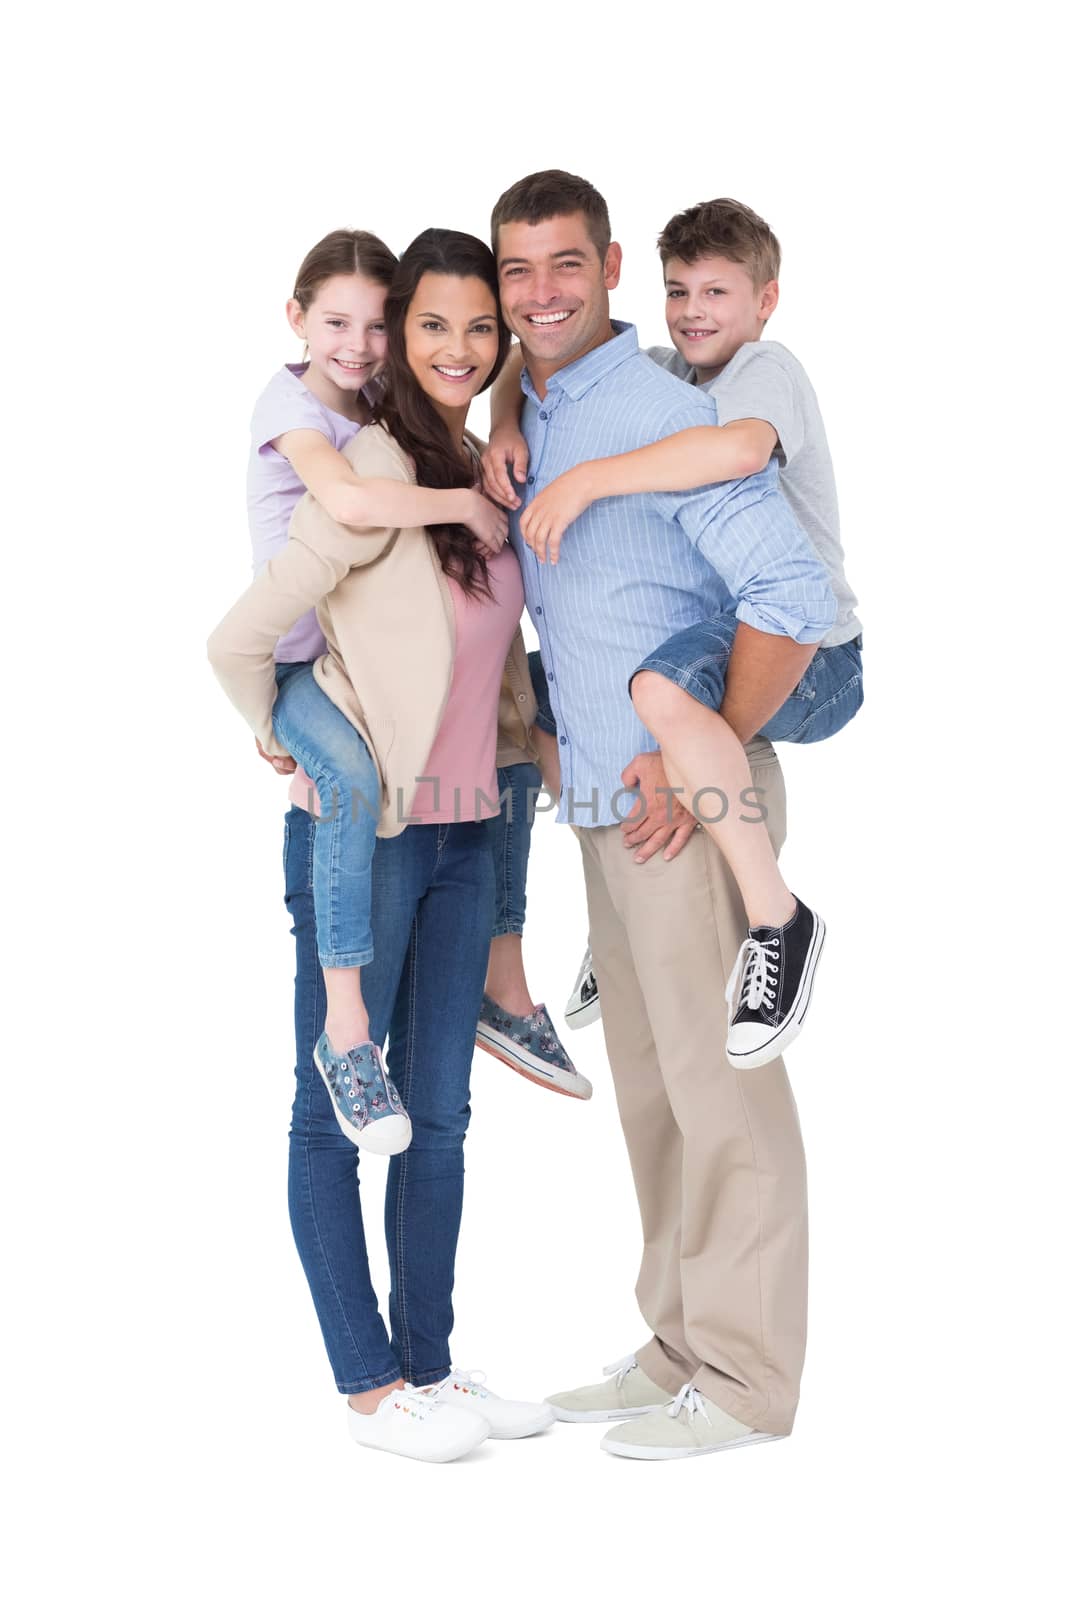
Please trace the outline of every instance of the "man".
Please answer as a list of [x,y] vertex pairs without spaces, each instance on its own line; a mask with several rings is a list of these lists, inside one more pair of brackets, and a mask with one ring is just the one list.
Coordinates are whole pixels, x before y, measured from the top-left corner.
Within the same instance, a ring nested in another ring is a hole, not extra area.
[[[607,1382],[551,1397],[558,1417],[578,1421],[625,1420],[601,1441],[611,1453],[641,1458],[685,1456],[789,1434],[795,1410],[804,1350],[806,1307],[806,1208],[803,1146],[782,1061],[740,1075],[726,1063],[724,985],[747,926],[736,887],[708,833],[699,831],[674,860],[658,853],[636,870],[619,826],[635,804],[647,806],[646,833],[660,842],[694,825],[674,801],[674,817],[665,814],[665,774],[626,693],[630,674],[665,637],[717,610],[735,610],[740,620],[721,712],[747,747],[757,802],[748,791],[730,804],[761,803],[776,850],[784,839],[784,788],[773,748],[753,735],[795,686],[835,613],[825,571],[777,492],[774,465],[753,477],[686,493],[634,496],[595,503],[571,528],[559,565],[540,565],[513,529],[558,729],[561,784],[560,820],[575,824],[581,843],[606,1042],[646,1240],[636,1295],[654,1337]],[[608,294],[619,281],[621,258],[601,195],[581,178],[550,171],[524,178],[499,198],[491,222],[505,316],[523,348],[523,432],[531,452],[527,483],[531,495],[581,460],[630,450],[682,429],[716,422],[714,403],[640,355],[634,328],[610,320]]]

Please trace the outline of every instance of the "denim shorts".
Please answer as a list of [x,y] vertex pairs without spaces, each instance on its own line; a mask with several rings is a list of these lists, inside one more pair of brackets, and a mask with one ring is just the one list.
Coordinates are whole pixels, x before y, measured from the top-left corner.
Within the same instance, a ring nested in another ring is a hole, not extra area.
[[[842,644],[818,649],[800,682],[759,733],[769,740],[803,744],[815,743],[834,735],[853,718],[863,702],[862,639],[858,637]],[[727,668],[738,625],[734,614],[721,613],[671,636],[642,662],[635,672],[654,671],[676,683],[699,702],[716,711],[720,708],[724,695]]]

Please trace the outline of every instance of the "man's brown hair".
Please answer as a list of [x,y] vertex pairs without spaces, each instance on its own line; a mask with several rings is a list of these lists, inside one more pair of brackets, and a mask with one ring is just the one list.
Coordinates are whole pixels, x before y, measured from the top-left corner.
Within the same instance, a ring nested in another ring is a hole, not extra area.
[[689,266],[702,257],[720,256],[744,266],[757,289],[778,278],[781,258],[780,244],[767,223],[746,205],[729,198],[720,198],[698,204],[679,213],[667,223],[657,242],[663,266],[674,257]]
[[526,176],[502,194],[494,206],[491,219],[491,237],[494,254],[498,254],[498,233],[503,224],[519,222],[535,225],[565,215],[580,214],[584,217],[589,235],[602,263],[612,237],[607,205],[600,193],[586,180],[561,170],[551,169]]

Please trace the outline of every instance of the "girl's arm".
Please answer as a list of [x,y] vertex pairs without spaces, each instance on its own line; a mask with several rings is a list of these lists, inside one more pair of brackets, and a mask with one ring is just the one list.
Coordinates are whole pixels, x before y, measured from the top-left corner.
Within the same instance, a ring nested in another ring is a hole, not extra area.
[[779,439],[773,426],[759,419],[740,419],[723,426],[690,427],[634,451],[583,463],[568,470],[534,498],[520,519],[521,535],[542,561],[558,562],[560,545],[565,530],[593,501],[610,496],[691,489],[747,476],[765,468]]
[[476,488],[429,489],[384,478],[359,478],[348,461],[322,434],[313,429],[293,429],[271,441],[273,448],[286,458],[309,491],[334,521],[354,530],[387,526],[404,529],[449,522],[465,524],[493,554],[501,548],[507,534],[507,517]]
[[522,503],[512,486],[508,473],[509,465],[513,468],[516,481],[525,483],[529,460],[529,452],[519,426],[522,408],[522,394],[520,380],[522,365],[521,349],[517,344],[509,354],[502,370],[491,390],[491,433],[488,447],[481,459],[487,490],[501,504],[517,509]]

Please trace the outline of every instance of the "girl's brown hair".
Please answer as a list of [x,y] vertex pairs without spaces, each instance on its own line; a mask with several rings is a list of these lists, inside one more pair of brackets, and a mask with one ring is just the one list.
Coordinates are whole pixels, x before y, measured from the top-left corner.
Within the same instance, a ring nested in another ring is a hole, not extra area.
[[330,278],[337,275],[357,274],[387,288],[391,285],[397,265],[397,258],[377,236],[365,230],[334,230],[322,239],[308,252],[297,273],[292,295],[304,312],[308,310],[319,288]]

